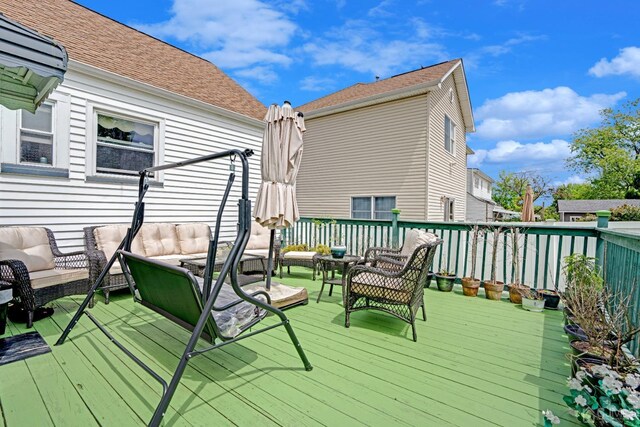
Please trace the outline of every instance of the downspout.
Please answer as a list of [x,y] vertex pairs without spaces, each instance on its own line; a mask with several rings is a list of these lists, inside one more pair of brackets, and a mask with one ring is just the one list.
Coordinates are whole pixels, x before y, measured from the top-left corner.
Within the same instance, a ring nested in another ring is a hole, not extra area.
[[430,139],[430,127],[431,117],[430,113],[431,107],[431,98],[432,100],[431,91],[426,94],[427,98],[426,107],[426,127],[425,156],[425,190],[424,219],[425,221],[429,220],[429,216],[428,212],[429,206],[429,181]]

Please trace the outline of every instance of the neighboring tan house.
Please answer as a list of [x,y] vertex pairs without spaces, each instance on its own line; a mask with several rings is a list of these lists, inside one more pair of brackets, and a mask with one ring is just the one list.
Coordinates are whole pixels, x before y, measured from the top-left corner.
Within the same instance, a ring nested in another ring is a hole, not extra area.
[[[82,228],[89,225],[129,222],[137,192],[137,170],[153,165],[179,161],[232,148],[253,148],[257,155],[251,159],[251,191],[255,194],[260,181],[259,154],[264,126],[262,120],[267,108],[213,64],[68,0],[0,0],[0,13],[60,42],[68,52],[69,64],[64,81],[34,114],[0,108],[1,137],[0,156],[0,213],[3,225],[38,225],[52,228],[62,248],[83,247]],[[174,223],[200,221],[212,223],[229,173],[229,161],[224,161],[158,173],[147,196],[146,219],[151,222],[170,221]],[[230,201],[222,233],[229,236],[235,232],[236,212],[235,202]]]
[[360,83],[298,107],[305,115],[306,128],[304,153],[297,181],[297,194],[299,208],[302,216],[328,216],[344,218],[391,218],[390,208],[399,208],[403,219],[442,221],[464,221],[466,213],[466,170],[468,149],[466,143],[466,133],[474,131],[473,116],[462,59],[456,59],[370,83]]
[[571,222],[580,220],[588,214],[595,214],[596,211],[603,210],[611,210],[626,204],[632,206],[640,206],[640,200],[636,199],[611,199],[607,200],[558,200],[558,212],[560,221]]
[[467,168],[467,175],[466,222],[486,222],[494,220],[494,210],[497,204],[492,199],[492,185],[494,180],[477,168]]

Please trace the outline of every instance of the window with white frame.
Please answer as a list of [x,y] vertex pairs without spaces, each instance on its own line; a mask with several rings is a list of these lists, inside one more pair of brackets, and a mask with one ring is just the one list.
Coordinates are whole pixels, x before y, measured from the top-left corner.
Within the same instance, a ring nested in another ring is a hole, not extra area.
[[42,105],[33,113],[22,110],[20,116],[19,143],[19,163],[36,163],[42,165],[53,165],[54,149],[54,109],[52,104],[47,103]]
[[454,214],[455,200],[452,198],[445,197],[443,198],[444,216],[444,221],[454,221]]
[[156,165],[158,156],[158,123],[102,111],[95,111],[96,129],[95,139],[96,143],[94,160],[95,164],[95,173],[100,174],[137,175],[138,171]]
[[476,188],[480,188],[480,179],[477,177],[475,177],[474,180],[474,187]]
[[354,219],[392,219],[392,214],[391,210],[395,208],[396,202],[396,196],[365,196],[363,197],[352,197],[352,210],[351,217]]
[[453,155],[455,155],[455,132],[456,126],[450,118],[446,114],[444,123],[445,127],[445,138],[444,145],[446,150]]

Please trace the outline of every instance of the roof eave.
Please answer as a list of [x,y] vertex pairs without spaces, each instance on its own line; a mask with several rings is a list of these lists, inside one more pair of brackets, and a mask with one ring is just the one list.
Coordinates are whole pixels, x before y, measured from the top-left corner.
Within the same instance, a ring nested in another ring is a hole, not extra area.
[[216,114],[223,116],[255,126],[263,127],[264,124],[262,120],[236,112],[180,94],[126,77],[75,60],[69,60],[69,69],[93,77],[100,78],[137,89],[166,99],[184,104]]
[[373,95],[365,98],[361,98],[340,104],[325,107],[310,111],[305,113],[305,120],[329,115],[377,104],[417,96],[427,93],[441,87],[442,79],[435,80],[391,91]]
[[465,130],[467,133],[471,133],[475,132],[475,127],[473,114],[469,91],[463,64],[462,59],[460,59],[441,79],[441,83],[450,75],[454,73],[454,80],[456,87],[465,125]]

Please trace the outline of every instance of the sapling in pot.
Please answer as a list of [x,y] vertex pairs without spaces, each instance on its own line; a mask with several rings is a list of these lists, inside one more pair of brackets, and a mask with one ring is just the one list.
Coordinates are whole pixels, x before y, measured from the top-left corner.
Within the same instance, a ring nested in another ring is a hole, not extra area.
[[491,257],[491,279],[488,281],[484,280],[483,284],[485,291],[485,295],[487,299],[497,300],[501,300],[503,289],[504,291],[504,283],[500,281],[497,281],[497,255],[500,238],[503,228],[500,226],[495,226],[493,230],[492,252]]
[[509,298],[512,303],[517,304],[522,304],[523,295],[529,291],[529,287],[521,283],[520,274],[520,265],[519,242],[519,237],[520,233],[518,227],[511,227],[512,260],[514,267],[514,275],[513,282],[509,286]]
[[478,224],[475,224],[471,229],[471,267],[470,276],[461,279],[463,290],[464,296],[477,296],[478,291],[480,284],[480,280],[476,278],[475,274],[476,272],[477,256],[478,242],[480,231]]

